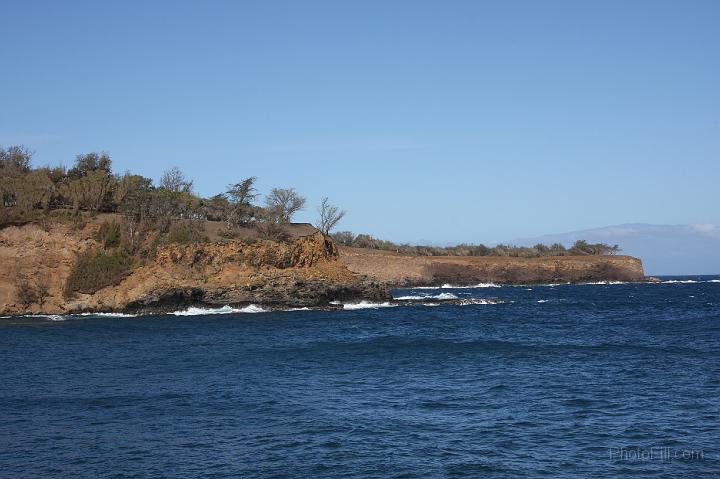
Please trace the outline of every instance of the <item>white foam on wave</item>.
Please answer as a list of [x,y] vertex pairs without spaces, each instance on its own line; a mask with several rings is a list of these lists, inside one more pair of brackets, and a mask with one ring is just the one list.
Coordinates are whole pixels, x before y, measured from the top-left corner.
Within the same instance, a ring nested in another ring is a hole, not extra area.
[[549,300],[543,299],[539,300],[537,300],[537,303],[545,303],[549,302]]
[[418,290],[427,289],[463,289],[486,288],[499,288],[503,286],[493,283],[480,283],[473,285],[469,285],[463,286],[446,283],[440,286],[421,286],[410,288],[411,289],[420,289]]
[[372,309],[382,308],[387,307],[392,307],[399,306],[389,302],[377,303],[373,303],[366,301],[362,301],[358,303],[347,303],[343,304],[343,309],[346,310]]
[[[468,299],[462,300],[456,304],[460,306],[479,305],[488,305],[505,304],[506,302],[501,300],[493,299]],[[511,303],[514,301],[510,301]]]
[[714,280],[709,280],[706,282],[713,283],[720,283],[720,279],[712,279]]
[[668,280],[666,281],[662,281],[662,284],[692,284],[697,283],[700,281],[692,280]]
[[177,316],[215,315],[218,314],[247,313],[258,313],[267,312],[266,310],[256,305],[251,304],[251,305],[241,308],[233,308],[227,305],[219,308],[207,308],[191,307],[183,311],[176,311],[170,314]]
[[479,283],[475,285],[469,286],[461,286],[443,285],[443,288],[447,287],[448,288],[466,289],[483,288],[499,288],[503,286],[490,282],[488,283]]
[[411,295],[398,297],[393,299],[400,300],[426,300],[430,299],[447,300],[458,299],[458,296],[451,293],[441,293],[436,295]]
[[626,282],[620,281],[595,281],[597,282],[593,282],[577,283],[580,285],[610,285],[627,284]]
[[109,317],[122,318],[129,317],[135,317],[138,315],[132,314],[123,313],[105,312],[102,312],[98,313],[81,313],[76,316],[86,316]]
[[45,319],[51,321],[64,321],[68,319],[68,317],[60,315],[44,314],[32,314],[28,315],[25,315],[21,317],[32,318],[38,318]]

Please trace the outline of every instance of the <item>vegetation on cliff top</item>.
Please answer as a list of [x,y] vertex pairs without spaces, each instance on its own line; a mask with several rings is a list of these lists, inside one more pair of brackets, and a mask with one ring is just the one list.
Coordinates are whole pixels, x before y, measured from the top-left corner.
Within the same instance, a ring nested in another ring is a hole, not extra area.
[[537,244],[531,247],[525,247],[503,244],[490,247],[483,244],[461,244],[447,247],[401,244],[375,238],[367,234],[360,234],[356,235],[349,231],[341,231],[330,235],[337,243],[346,246],[389,251],[410,255],[423,256],[491,256],[532,258],[533,257],[558,256],[611,255],[618,253],[620,249],[618,245],[610,245],[603,243],[589,243],[584,240],[578,240],[569,249],[557,242],[551,245]]
[[[159,246],[170,244],[185,244],[207,242],[206,227],[208,221],[224,224],[216,236],[230,239],[238,236],[240,230],[254,230],[254,235],[244,238],[250,242],[260,239],[283,241],[289,239],[287,226],[297,212],[305,208],[306,200],[292,188],[274,188],[265,197],[262,207],[256,203],[259,195],[255,187],[256,178],[251,176],[229,185],[226,191],[209,198],[203,198],[193,192],[193,183],[177,168],[167,169],[156,186],[152,179],[129,173],[121,175],[113,173],[111,159],[107,153],[90,153],[77,156],[72,168],[32,166],[32,151],[22,146],[0,148],[0,226],[33,222],[45,223],[50,219],[57,221],[70,221],[79,229],[84,228],[87,218],[102,213],[114,213],[101,224],[95,238],[97,245],[79,254],[63,289],[64,297],[69,298],[78,293],[91,294],[107,286],[118,284],[137,265],[154,256]],[[19,276],[15,281],[17,301],[24,305],[41,303],[47,295],[47,288]],[[345,214],[324,200],[319,210],[322,229],[327,234]],[[254,262],[263,261],[274,264],[288,263],[282,258],[267,258],[268,253],[261,258],[255,258]]]
[[[251,176],[229,185],[224,192],[206,199],[193,193],[193,183],[177,167],[166,171],[156,186],[151,178],[129,173],[123,175],[113,174],[111,158],[105,153],[91,153],[78,155],[72,168],[31,166],[32,152],[23,146],[0,148],[0,225],[45,219],[54,210],[60,210],[79,221],[79,212],[115,212],[121,216],[121,221],[105,226],[111,234],[102,241],[105,249],[119,248],[128,256],[150,256],[159,245],[171,243],[190,243],[206,241],[202,221],[223,222],[225,227],[219,234],[226,238],[235,238],[240,228],[253,228],[258,238],[280,241],[288,239],[287,226],[298,211],[305,207],[306,200],[292,188],[274,188],[266,195],[262,206],[257,203],[259,194],[255,186],[256,178]],[[417,246],[381,240],[366,234],[355,235],[347,231],[332,234],[336,242],[343,245],[391,251],[413,255],[498,256],[524,257],[615,254],[620,250],[617,245],[595,244],[579,241],[569,248],[559,244],[522,247],[501,244],[491,247],[480,244],[463,244],[449,247]],[[325,234],[329,234],[347,213],[324,198],[318,208],[319,218],[316,226]]]
[[[233,238],[240,227],[254,227],[260,238],[279,240],[287,239],[284,225],[291,222],[296,213],[305,207],[306,200],[292,188],[274,188],[266,195],[262,206],[255,203],[259,196],[255,186],[256,178],[251,176],[229,185],[226,191],[206,199],[194,193],[192,180],[186,178],[177,167],[165,172],[156,186],[151,178],[129,173],[121,175],[112,173],[112,162],[107,153],[90,153],[77,156],[72,168],[48,167],[32,168],[32,152],[21,145],[0,149],[0,225],[45,220],[51,212],[58,210],[77,213],[119,213],[123,219],[114,227],[117,243],[123,242],[130,255],[135,254],[149,232],[159,233],[161,242],[199,242],[204,240],[199,221],[225,222],[224,237]],[[320,206],[318,226],[327,234],[345,214],[324,198]]]

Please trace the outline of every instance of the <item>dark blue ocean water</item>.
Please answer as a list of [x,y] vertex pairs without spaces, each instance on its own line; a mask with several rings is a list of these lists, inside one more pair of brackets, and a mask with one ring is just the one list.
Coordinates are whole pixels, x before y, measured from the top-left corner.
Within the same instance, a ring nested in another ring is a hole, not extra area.
[[186,316],[30,318],[0,319],[0,477],[213,477],[614,477],[720,477],[720,282],[704,276],[691,283],[570,285],[395,291],[396,296],[450,294],[463,298],[497,297],[506,303],[468,306],[411,306],[331,312],[307,311]]

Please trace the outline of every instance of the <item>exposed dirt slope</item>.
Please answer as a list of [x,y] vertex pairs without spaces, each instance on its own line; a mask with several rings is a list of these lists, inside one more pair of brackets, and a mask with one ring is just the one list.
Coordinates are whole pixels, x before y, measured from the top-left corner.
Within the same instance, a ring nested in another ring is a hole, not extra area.
[[536,283],[598,281],[602,280],[639,281],[645,278],[641,260],[627,256],[565,256],[534,258],[497,257],[419,256],[409,256],[383,251],[346,247],[340,247],[340,260],[352,271],[369,277],[390,285],[438,285],[448,283],[458,285],[469,285],[484,282],[513,283]]
[[[60,313],[88,311],[169,310],[191,305],[243,305],[254,303],[270,307],[323,306],[334,300],[387,300],[390,296],[385,288],[350,271],[339,261],[335,244],[318,232],[307,236],[297,237],[289,243],[262,241],[251,243],[235,240],[218,243],[206,243],[187,245],[170,245],[160,249],[153,260],[137,267],[119,284],[102,289],[93,294],[78,294],[72,299],[64,298],[62,292],[78,253],[98,246],[95,240],[99,222],[90,222],[80,230],[59,222],[44,228],[36,224],[7,227],[0,231],[0,315],[33,312]],[[45,280],[49,288],[49,295],[43,304],[33,304],[26,308],[17,300],[16,279],[20,275],[26,277],[32,284]]]

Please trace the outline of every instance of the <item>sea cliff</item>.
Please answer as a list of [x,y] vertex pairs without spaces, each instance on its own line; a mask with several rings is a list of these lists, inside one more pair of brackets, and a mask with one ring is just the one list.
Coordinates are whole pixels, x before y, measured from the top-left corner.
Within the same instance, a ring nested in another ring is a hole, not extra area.
[[[60,222],[49,225],[31,224],[7,227],[0,231],[0,314],[107,312],[164,312],[192,306],[208,307],[262,305],[265,309],[303,307],[332,307],[331,302],[384,301],[391,299],[386,286],[350,271],[338,259],[338,252],[334,243],[319,232],[295,238],[287,242],[230,240],[224,242],[168,245],[159,248],[154,258],[137,263],[121,281],[89,294],[77,293],[67,296],[65,286],[77,257],[85,251],[99,247],[97,236],[98,224],[89,224],[81,230]],[[17,280],[20,276],[31,286],[42,283],[47,289],[47,296],[28,305],[19,301]]]
[[[194,306],[208,307],[260,305],[265,309],[279,309],[309,307],[332,308],[338,303],[365,301],[380,302],[393,300],[388,289],[395,286],[440,285],[444,284],[467,285],[485,282],[508,283],[536,283],[602,281],[637,281],[645,279],[640,259],[624,256],[571,256],[534,258],[431,256],[411,256],[382,251],[338,246],[330,239],[308,225],[294,225],[299,232],[292,239],[282,242],[245,238],[159,246],[151,257],[135,259],[129,271],[107,286],[90,292],[74,291],[68,294],[67,283],[79,259],[85,252],[103,249],[99,235],[101,219],[80,226],[58,221],[9,226],[0,230],[0,315],[39,313],[60,314],[88,312],[166,312]],[[27,286],[44,290],[32,300],[22,299],[20,277]]]
[[457,285],[471,285],[486,282],[517,284],[540,283],[605,281],[643,281],[645,277],[641,260],[633,257],[616,255],[554,256],[535,258],[459,256],[411,256],[382,251],[348,247],[340,247],[340,260],[350,271],[370,277],[389,286],[410,286],[450,284]]

